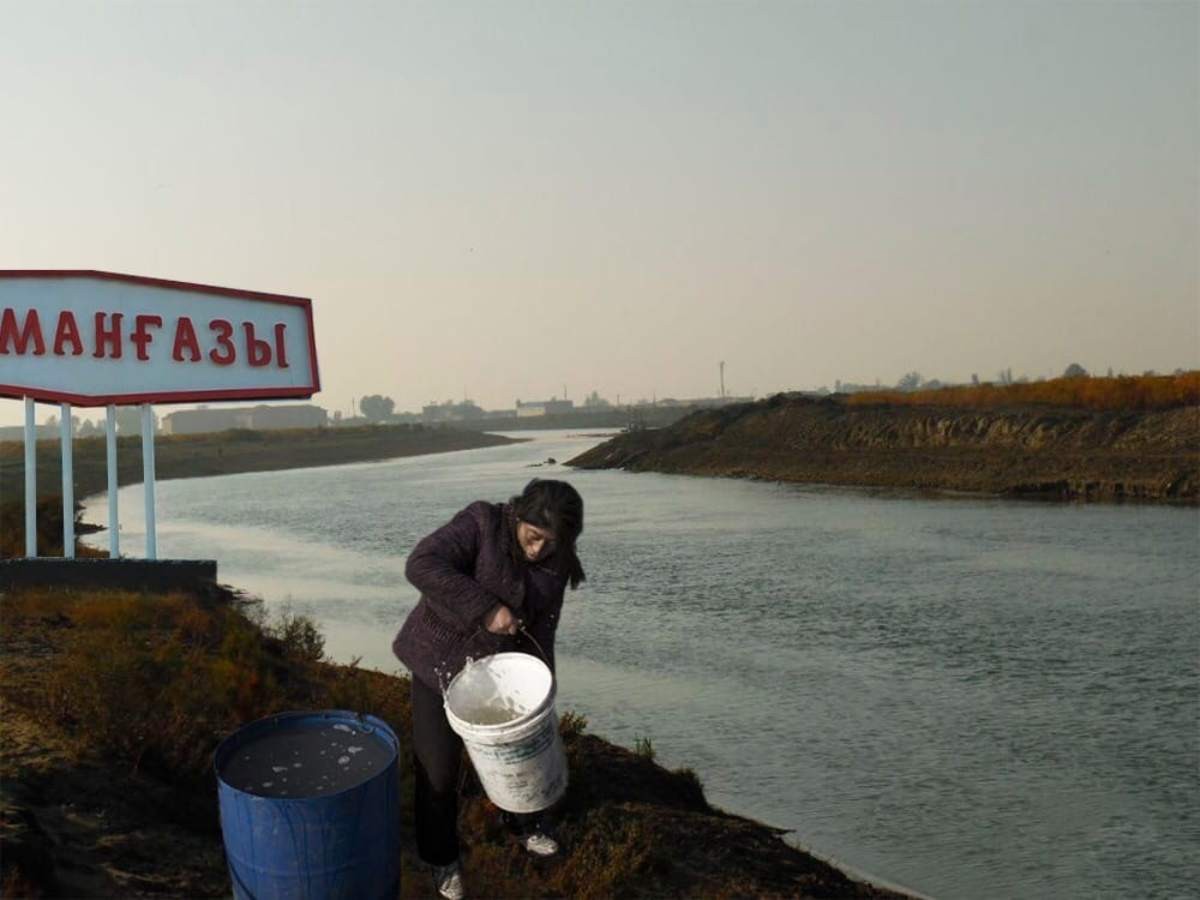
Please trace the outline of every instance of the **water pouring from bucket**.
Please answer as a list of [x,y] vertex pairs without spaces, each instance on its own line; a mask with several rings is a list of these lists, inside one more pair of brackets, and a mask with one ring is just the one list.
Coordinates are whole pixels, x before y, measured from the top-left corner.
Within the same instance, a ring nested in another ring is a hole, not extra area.
[[523,653],[505,651],[469,663],[453,678],[444,695],[444,708],[451,728],[461,737],[487,796],[498,808],[514,813],[535,813],[549,808],[565,794],[568,781],[566,760],[559,732],[555,707],[556,687],[550,668],[537,657]]

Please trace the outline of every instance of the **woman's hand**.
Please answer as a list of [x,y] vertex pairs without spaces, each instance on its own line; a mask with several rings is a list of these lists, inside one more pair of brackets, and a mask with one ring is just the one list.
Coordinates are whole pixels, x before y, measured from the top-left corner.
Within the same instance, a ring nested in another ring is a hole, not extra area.
[[516,635],[521,624],[513,615],[511,609],[502,603],[496,603],[485,616],[483,622],[487,631],[496,634]]

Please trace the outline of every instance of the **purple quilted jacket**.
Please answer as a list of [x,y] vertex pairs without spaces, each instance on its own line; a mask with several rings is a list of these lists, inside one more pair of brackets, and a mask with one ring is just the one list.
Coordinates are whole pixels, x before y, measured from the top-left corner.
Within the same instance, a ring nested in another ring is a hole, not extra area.
[[[406,577],[422,593],[419,603],[410,613],[393,642],[394,653],[420,681],[441,692],[468,659],[505,651],[520,651],[544,658],[554,670],[554,639],[563,601],[566,579],[548,567],[516,561],[513,556],[515,518],[509,505],[478,501],[463,509],[448,523],[422,539],[407,558]],[[541,651],[522,634],[513,636],[492,634],[483,627],[483,618],[498,601],[507,605],[540,645]]]

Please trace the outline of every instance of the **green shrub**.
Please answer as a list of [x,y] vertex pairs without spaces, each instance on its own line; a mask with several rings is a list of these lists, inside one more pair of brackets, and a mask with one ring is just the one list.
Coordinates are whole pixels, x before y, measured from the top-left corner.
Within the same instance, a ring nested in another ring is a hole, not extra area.
[[559,731],[564,741],[569,742],[577,738],[585,732],[587,727],[587,718],[571,710],[563,712],[559,719]]
[[291,610],[283,610],[275,622],[267,626],[267,633],[282,642],[286,656],[291,658],[313,663],[320,662],[324,657],[324,637],[313,620],[305,616],[292,614]]
[[103,594],[67,594],[61,611],[78,628],[70,629],[69,646],[50,663],[44,680],[45,710],[79,739],[97,749],[181,781],[204,776],[218,740],[245,722],[291,708],[342,708],[389,717],[407,715],[407,695],[395,683],[349,667],[322,666],[324,639],[313,620],[286,612],[275,622],[260,628],[261,606],[249,605],[246,614],[228,603],[204,604],[182,594],[156,595],[114,592]]
[[654,761],[656,755],[650,738],[635,737],[634,747],[634,751],[637,756],[643,759]]

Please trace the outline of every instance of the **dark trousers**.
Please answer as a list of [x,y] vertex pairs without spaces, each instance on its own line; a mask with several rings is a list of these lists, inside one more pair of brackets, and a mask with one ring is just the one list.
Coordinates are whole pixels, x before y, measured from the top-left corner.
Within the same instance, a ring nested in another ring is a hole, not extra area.
[[[411,682],[412,734],[415,780],[415,825],[418,854],[423,862],[433,865],[447,865],[459,858],[459,845],[457,832],[458,792],[463,745],[461,739],[452,730],[444,712],[442,695],[414,677]],[[503,818],[509,829],[518,834],[527,833],[541,826],[542,814],[523,815],[504,813]]]

